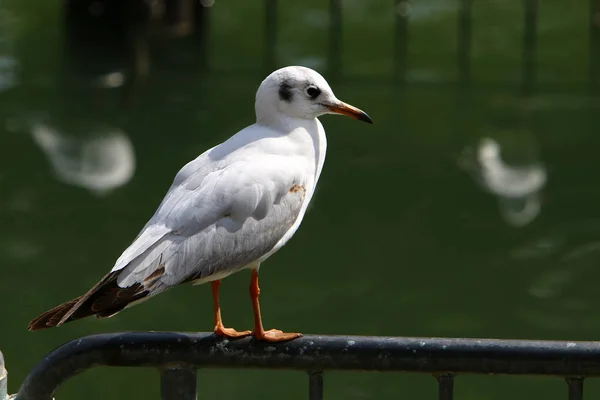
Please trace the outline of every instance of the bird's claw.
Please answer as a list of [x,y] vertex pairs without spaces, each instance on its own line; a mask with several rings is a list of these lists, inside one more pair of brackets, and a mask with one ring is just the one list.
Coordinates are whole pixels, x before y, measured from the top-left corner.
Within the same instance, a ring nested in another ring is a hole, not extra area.
[[232,328],[218,327],[216,327],[214,331],[215,334],[219,336],[224,336],[230,338],[239,338],[246,337],[252,335],[252,331],[248,330],[243,331],[239,332]]
[[274,329],[266,331],[261,332],[263,333],[254,334],[257,340],[261,340],[269,342],[279,342],[286,341],[298,338],[303,335],[300,333],[286,333],[280,330]]

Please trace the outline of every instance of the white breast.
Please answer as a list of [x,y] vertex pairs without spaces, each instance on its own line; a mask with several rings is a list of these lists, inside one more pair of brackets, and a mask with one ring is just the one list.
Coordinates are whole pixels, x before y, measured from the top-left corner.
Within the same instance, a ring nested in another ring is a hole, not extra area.
[[[318,119],[314,119],[315,123],[304,132],[295,132],[290,135],[291,141],[303,141],[307,144],[310,143],[310,146],[306,146],[304,151],[308,154],[313,154],[307,160],[305,180],[306,191],[302,208],[294,224],[285,234],[273,249],[260,259],[261,263],[277,251],[288,242],[298,229],[302,221],[316,188],[325,160],[327,146],[327,142],[324,128]],[[308,135],[310,139],[302,138],[303,135]]]

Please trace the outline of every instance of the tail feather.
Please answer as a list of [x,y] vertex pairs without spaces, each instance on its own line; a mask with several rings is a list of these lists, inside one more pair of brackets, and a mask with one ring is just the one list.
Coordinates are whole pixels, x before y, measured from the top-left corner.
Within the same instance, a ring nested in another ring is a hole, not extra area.
[[119,287],[116,279],[117,273],[113,272],[106,276],[84,295],[59,305],[47,311],[31,321],[28,328],[31,331],[63,325],[62,324],[90,316],[95,315],[100,318],[105,318],[113,315],[121,311],[130,304],[138,301],[148,296],[149,292],[141,284],[137,284],[124,288]]
[[28,330],[33,331],[54,326],[56,326],[65,314],[80,300],[82,296],[79,297],[59,305],[47,311],[34,319],[29,323]]

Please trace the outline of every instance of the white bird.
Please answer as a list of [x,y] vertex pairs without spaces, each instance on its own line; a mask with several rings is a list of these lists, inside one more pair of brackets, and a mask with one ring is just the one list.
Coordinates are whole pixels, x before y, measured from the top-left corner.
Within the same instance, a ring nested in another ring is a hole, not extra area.
[[[258,88],[255,101],[256,123],[245,128],[224,142],[208,150],[182,168],[153,216],[116,262],[112,270],[84,295],[53,308],[32,321],[28,330],[57,326],[88,316],[109,317],[128,307],[179,284],[190,282],[197,284],[211,282],[216,323],[214,330],[216,334],[232,338],[253,335],[258,339],[275,342],[300,337],[300,333],[285,333],[279,330],[265,331],[262,324],[259,301],[258,271],[261,263],[287,243],[299,227],[313,194],[325,160],[326,138],[324,129],[317,117],[329,113],[343,114],[365,122],[373,123],[366,113],[337,99],[327,82],[320,74],[306,67],[290,66],[271,73]],[[222,278],[245,269],[252,269],[250,291],[254,313],[254,330],[239,332],[223,326],[219,304],[219,288]]]

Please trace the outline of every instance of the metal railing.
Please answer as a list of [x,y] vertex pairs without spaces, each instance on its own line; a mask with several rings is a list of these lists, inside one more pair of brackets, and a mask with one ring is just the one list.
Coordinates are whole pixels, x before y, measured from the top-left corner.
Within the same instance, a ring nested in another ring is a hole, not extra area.
[[[170,31],[178,31],[196,37],[195,59],[201,60],[202,68],[220,69],[212,65],[211,55],[219,51],[207,52],[207,48],[211,46],[211,7],[202,7],[201,2],[188,0],[161,0],[165,3],[163,19]],[[540,65],[538,59],[540,15],[545,3],[538,0],[521,0],[517,3],[523,12],[515,15],[522,30],[521,40],[514,45],[521,47],[520,88],[524,94],[536,93]],[[365,77],[369,79],[385,79],[386,84],[390,78],[401,86],[411,81],[410,74],[412,24],[410,10],[413,2],[409,0],[389,0],[389,9],[393,17],[393,45],[390,57],[393,77],[383,76]],[[469,87],[473,80],[473,43],[476,32],[474,28],[474,10],[485,6],[485,1],[467,0],[448,0],[457,7],[456,20],[456,39],[457,45],[455,53],[456,77],[451,81],[462,87]],[[127,0],[134,5],[129,12],[114,13],[121,16],[118,22],[128,26],[132,32],[124,33],[119,40],[126,41],[136,38],[129,48],[134,50],[135,70],[145,70],[151,62],[148,51],[146,14],[153,14],[148,2],[141,0]],[[348,50],[344,45],[344,24],[345,8],[342,0],[329,0],[328,9],[329,22],[327,29],[326,72],[331,77],[345,77],[343,56]],[[283,44],[280,37],[280,14],[284,6],[280,0],[266,0],[255,5],[264,9],[264,31],[260,41],[265,46],[261,61],[267,73],[280,66],[280,50]],[[580,22],[589,26],[589,36],[577,40],[588,40],[588,73],[586,79],[591,90],[596,92],[600,86],[600,0],[586,0],[590,3],[587,19]],[[67,30],[68,41],[75,43],[75,50],[91,47],[89,36],[80,34],[81,25],[89,30],[89,24],[80,24],[82,16],[77,12],[70,13],[73,18],[65,18],[67,26],[75,25],[79,29]],[[107,32],[112,32],[115,21],[108,20],[102,25]],[[114,40],[112,36],[96,34],[96,40]],[[85,58],[90,56],[90,52],[81,52]],[[97,53],[99,58],[106,57],[105,53]],[[96,22],[94,33],[99,29]],[[72,57],[80,56],[73,51]],[[236,73],[241,71],[236,66]],[[85,13],[89,7],[84,7]]]
[[314,400],[323,399],[324,372],[334,370],[386,371],[424,373],[436,376],[440,400],[452,400],[455,376],[467,374],[541,375],[563,377],[568,385],[567,396],[568,400],[582,400],[584,378],[600,376],[600,342],[529,341],[521,340],[344,336],[307,336],[287,342],[272,344],[248,338],[229,341],[208,333],[132,332],[94,335],[74,340],[53,351],[36,366],[25,380],[17,396],[17,400],[50,400],[60,385],[76,374],[97,366],[155,367],[160,370],[162,400],[191,400],[197,398],[197,369],[206,367],[281,369],[301,370],[308,373],[308,398]]
[[[522,91],[526,94],[533,94],[537,85],[538,65],[537,60],[539,11],[541,2],[537,0],[521,0],[523,8],[522,61]],[[458,3],[457,24],[457,41],[458,45],[456,53],[457,81],[461,86],[470,86],[472,78],[472,73],[473,10],[475,6],[485,6],[474,0],[454,0]],[[394,81],[403,84],[407,79],[409,46],[410,42],[410,0],[394,0],[390,8],[394,15],[394,36],[393,67]],[[343,5],[341,0],[329,0],[329,16],[328,73],[332,75],[341,75],[343,71],[342,55],[343,29]],[[600,83],[600,0],[589,0],[589,85],[592,90],[596,89]],[[277,64],[277,39],[278,0],[265,0],[266,41],[265,63],[268,70],[272,70]]]

